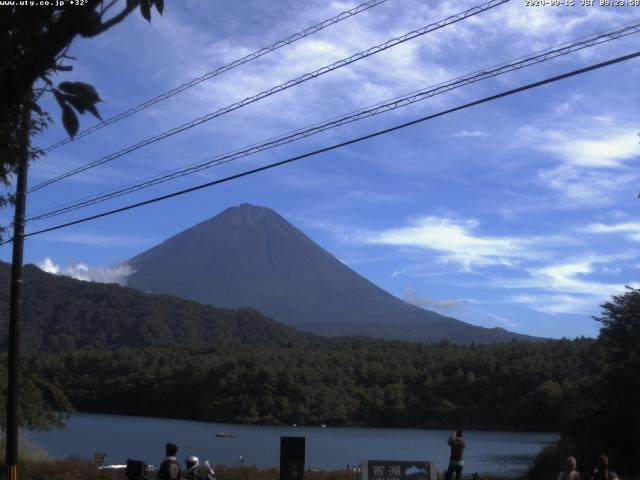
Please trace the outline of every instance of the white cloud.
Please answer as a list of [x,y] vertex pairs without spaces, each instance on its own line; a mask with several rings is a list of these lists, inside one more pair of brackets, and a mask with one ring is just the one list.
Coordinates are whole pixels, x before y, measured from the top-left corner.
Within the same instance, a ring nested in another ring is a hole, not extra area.
[[580,231],[593,234],[616,234],[620,233],[625,234],[626,238],[640,243],[640,222],[621,222],[623,223],[611,224],[594,223],[585,227]]
[[[537,268],[531,268],[527,270],[530,276],[526,279],[508,279],[498,282],[502,288],[527,289],[540,293],[527,293],[511,296],[507,299],[507,303],[519,303],[526,304],[535,310],[551,314],[593,314],[599,305],[613,295],[619,294],[625,290],[626,286],[622,283],[607,283],[592,279],[596,275],[604,273],[611,273],[609,264],[615,261],[634,259],[635,254],[622,254],[618,255],[586,255],[568,262],[552,264]],[[637,287],[636,283],[630,282],[630,286]]]
[[[486,270],[478,272],[483,278],[476,287],[505,290],[522,290],[522,294],[508,296],[506,303],[526,304],[529,308],[550,314],[595,314],[599,305],[612,296],[625,290],[625,284],[637,285],[630,281],[606,282],[603,276],[618,278],[625,273],[619,266],[639,257],[635,252],[622,252],[615,254],[592,252],[579,253],[585,246],[579,237],[545,235],[513,236],[479,235],[480,222],[473,219],[459,219],[431,216],[416,217],[406,226],[374,231],[336,225],[320,225],[343,240],[373,245],[386,245],[404,248],[404,254],[413,257],[410,265],[393,271],[392,279],[407,275],[420,265],[432,270],[427,259],[415,255],[416,250],[435,252],[437,261],[460,264],[467,273],[478,267],[509,266],[508,276],[495,277],[500,270]],[[404,297],[408,302],[427,308],[451,308],[461,305],[460,300],[438,299],[416,294],[410,286],[405,286]],[[603,232],[618,231],[640,232],[640,224],[628,222],[615,226],[590,225],[577,231]],[[567,259],[566,253],[569,246],[574,257]],[[514,328],[508,319],[503,324],[509,328]]]
[[568,295],[561,294],[549,295],[540,295],[542,294],[532,295],[525,294],[509,297],[508,302],[523,304],[534,310],[551,315],[574,314],[590,314],[594,312],[594,308],[602,301],[602,298],[598,304],[598,300],[590,296]]
[[624,284],[611,284],[588,280],[586,277],[596,272],[596,264],[606,262],[605,258],[587,257],[572,262],[550,265],[543,267],[529,270],[533,278],[538,280],[538,288],[580,294],[592,295],[601,298],[607,298],[612,294],[624,289]]
[[626,191],[631,195],[635,194],[636,185],[640,179],[640,174],[628,169],[609,170],[580,168],[572,165],[562,165],[549,169],[543,170],[538,173],[537,180],[541,183],[555,191],[568,201],[564,206],[575,207],[610,205],[616,201],[616,196]]
[[[584,113],[585,103],[574,95],[561,110],[557,109],[517,131],[516,144],[532,149],[545,155],[546,166],[538,170],[536,177],[537,182],[556,192],[564,202],[555,202],[559,205],[572,208],[600,206],[612,204],[620,194],[635,195],[640,177],[634,164],[640,159],[637,129],[630,127],[629,119],[624,113],[610,114],[607,105],[593,100],[588,104],[593,113]],[[548,128],[551,123],[554,127]]]
[[42,270],[48,273],[55,274],[60,274],[60,269],[59,265],[55,264],[49,257],[44,258],[40,263],[36,265]]
[[562,160],[566,164],[589,168],[616,168],[621,166],[626,162],[640,156],[638,145],[637,129],[620,127],[611,125],[606,127],[603,132],[599,129],[588,129],[574,130],[570,135],[563,130],[558,129],[529,132],[530,140],[537,143],[536,148],[541,151],[550,153]]
[[597,17],[601,18],[605,16],[602,11],[595,8],[571,9],[541,8],[523,8],[521,3],[515,3],[509,8],[505,9],[504,22],[503,27],[514,32],[522,32],[524,37],[544,37],[548,38],[550,34],[555,35],[556,40],[563,39],[570,35],[583,24]]
[[54,262],[51,258],[47,257],[36,265],[44,271],[51,274],[67,276],[80,280],[102,283],[114,283],[126,285],[126,279],[134,272],[133,268],[126,264],[122,264],[108,267],[98,266],[91,266],[81,263],[75,263],[62,267]]
[[358,233],[356,239],[364,243],[418,248],[441,253],[440,260],[445,262],[458,263],[467,271],[477,266],[504,265],[510,266],[521,260],[534,258],[538,255],[530,248],[541,239],[500,236],[484,236],[474,234],[480,223],[474,219],[459,220],[430,216],[411,219],[409,226],[395,228],[379,231],[363,231]]
[[487,137],[488,135],[486,132],[478,130],[473,130],[471,131],[467,130],[463,130],[461,131],[451,135],[453,137]]

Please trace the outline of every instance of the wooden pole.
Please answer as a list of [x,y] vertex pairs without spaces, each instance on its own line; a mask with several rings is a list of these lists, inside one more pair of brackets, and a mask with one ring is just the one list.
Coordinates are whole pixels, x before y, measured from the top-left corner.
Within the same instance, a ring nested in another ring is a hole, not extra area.
[[9,323],[8,366],[8,375],[6,417],[7,424],[6,437],[6,479],[11,480],[17,480],[18,446],[18,431],[19,427],[18,410],[19,386],[20,335],[20,330],[22,307],[23,263],[27,176],[30,144],[30,131],[31,111],[30,106],[31,88],[29,94],[22,106],[20,129],[18,137],[19,144],[17,162],[15,208],[13,238]]

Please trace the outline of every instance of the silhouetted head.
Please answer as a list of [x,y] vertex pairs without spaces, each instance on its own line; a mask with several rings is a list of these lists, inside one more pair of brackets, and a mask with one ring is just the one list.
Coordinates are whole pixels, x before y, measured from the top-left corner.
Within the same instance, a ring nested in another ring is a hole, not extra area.
[[165,447],[165,451],[167,456],[176,456],[178,449],[177,445],[173,443],[167,443]]
[[459,428],[456,431],[456,436],[459,437],[463,437],[463,430]]
[[565,468],[567,472],[570,472],[576,470],[577,464],[576,460],[574,457],[570,456],[566,458],[566,464]]
[[607,456],[605,455],[601,455],[598,459],[598,469],[601,471],[607,470],[609,465],[609,461]]

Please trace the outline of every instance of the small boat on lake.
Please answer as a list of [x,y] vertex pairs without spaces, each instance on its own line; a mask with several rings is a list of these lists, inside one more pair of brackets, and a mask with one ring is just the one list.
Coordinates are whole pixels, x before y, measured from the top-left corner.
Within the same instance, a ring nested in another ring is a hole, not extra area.
[[216,437],[221,438],[234,438],[236,437],[235,434],[234,434],[230,432],[220,432],[216,434]]

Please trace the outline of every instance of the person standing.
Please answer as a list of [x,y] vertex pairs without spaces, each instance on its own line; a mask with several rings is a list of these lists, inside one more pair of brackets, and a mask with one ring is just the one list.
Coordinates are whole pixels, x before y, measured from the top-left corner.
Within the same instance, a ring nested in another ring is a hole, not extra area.
[[166,459],[161,463],[158,474],[158,480],[178,480],[181,475],[181,469],[179,464],[176,459],[176,455],[178,450],[178,446],[172,443],[167,443],[165,447]]
[[557,480],[580,480],[580,473],[576,470],[577,466],[576,459],[570,455],[566,460],[565,465],[565,469],[558,475]]
[[451,480],[454,471],[456,475],[456,480],[460,480],[464,463],[463,460],[463,454],[466,444],[463,436],[463,432],[461,429],[457,429],[449,438],[447,442],[451,450],[448,468],[445,476],[445,480]]
[[592,476],[592,480],[617,480],[619,478],[615,472],[609,469],[609,461],[607,455],[601,455],[598,459],[597,463],[597,467],[594,471]]

